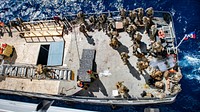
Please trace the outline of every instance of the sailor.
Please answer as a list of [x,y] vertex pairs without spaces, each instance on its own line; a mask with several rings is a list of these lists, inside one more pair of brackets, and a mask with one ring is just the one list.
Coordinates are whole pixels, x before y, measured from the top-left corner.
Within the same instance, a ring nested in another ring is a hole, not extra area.
[[137,15],[138,13],[137,17],[137,21],[138,19],[139,24],[142,24],[142,19],[144,15],[144,11],[143,8],[140,7],[140,8],[135,9],[138,11]]
[[126,64],[130,61],[127,60],[131,57],[128,56],[128,53],[124,52],[123,52],[119,55],[121,55],[121,58],[124,64],[124,65],[128,65]]
[[148,62],[149,64],[149,62],[148,58],[146,58],[144,53],[141,53],[137,51],[138,52],[134,54],[138,59],[140,61]]
[[119,35],[118,31],[113,31],[111,32],[112,36],[113,37],[118,37]]
[[154,42],[155,40],[157,30],[157,26],[156,25],[152,25],[150,31],[149,35],[150,33],[150,40]]
[[81,24],[80,23],[79,31],[83,33],[85,37],[90,37],[87,33],[85,25]]
[[38,79],[42,77],[40,76],[44,73],[43,69],[43,65],[42,64],[38,64],[37,68],[36,69],[36,78],[38,78]]
[[166,80],[167,80],[170,76],[171,75],[169,71],[167,71],[169,70],[165,71],[163,75]]
[[116,88],[119,89],[122,85],[124,82],[125,81],[120,81],[122,82],[117,82],[116,84]]
[[181,87],[181,85],[179,84],[175,84],[171,89],[171,93],[172,91],[171,95],[172,95],[176,94],[182,90]]
[[119,48],[120,44],[120,43],[116,37],[113,37],[111,40],[109,45],[113,48],[115,49]]
[[127,31],[127,32],[131,38],[132,40],[134,37],[134,35],[137,30],[137,27],[133,24],[131,25],[129,25],[126,31]]
[[125,18],[125,20],[124,18],[122,22],[123,24],[124,31],[126,31],[129,25],[129,21],[128,18]]
[[127,32],[131,38],[132,40],[134,37],[134,35],[137,30],[137,27],[133,24],[131,25],[129,25],[126,31],[127,31]]
[[150,25],[150,19],[148,17],[144,16],[143,18],[143,22],[145,29],[144,34],[149,33]]
[[155,86],[156,88],[163,89],[164,87],[164,83],[160,81],[156,81],[158,82],[155,82]]
[[138,61],[136,66],[138,69],[141,75],[142,73],[143,75],[143,72],[141,72],[148,68],[149,64],[148,62],[142,61]]
[[141,46],[135,41],[134,40],[132,45],[131,45],[133,49],[133,55],[137,54],[138,53],[137,49]]
[[124,84],[123,86],[124,81],[120,81],[122,82],[117,82],[116,85],[116,87],[118,91],[122,98],[128,98],[128,94],[129,90]]
[[151,7],[150,7],[145,10],[147,17],[149,17],[151,20],[153,18],[154,12],[153,8]]
[[122,20],[126,18],[126,10],[122,8],[120,11],[120,15]]
[[137,13],[136,10],[132,10],[134,11],[129,11],[129,17],[131,21],[132,24],[135,24],[135,18],[137,17]]
[[181,72],[176,72],[176,73],[173,78],[174,80],[178,82],[182,79],[182,75]]
[[96,20],[94,15],[93,15],[89,17],[89,20],[92,25],[92,26],[96,24]]
[[114,29],[114,27],[111,21],[107,26],[106,33],[108,36],[112,38],[112,32]]
[[157,69],[154,69],[150,75],[152,78],[158,81],[161,81],[163,79],[163,75],[161,71]]
[[81,10],[79,13],[78,11],[77,17],[81,23],[85,23],[85,15]]
[[38,64],[36,71],[37,74],[40,75],[43,73],[43,65],[42,64]]
[[160,41],[156,41],[158,42],[154,42],[152,45],[152,48],[155,53],[159,53],[163,51],[164,51],[164,47],[162,45]]
[[104,32],[105,30],[106,26],[105,28],[106,24],[107,18],[105,14],[101,14],[99,18],[100,26],[103,30]]
[[137,31],[134,36],[134,40],[139,44],[140,44],[142,37],[141,33]]

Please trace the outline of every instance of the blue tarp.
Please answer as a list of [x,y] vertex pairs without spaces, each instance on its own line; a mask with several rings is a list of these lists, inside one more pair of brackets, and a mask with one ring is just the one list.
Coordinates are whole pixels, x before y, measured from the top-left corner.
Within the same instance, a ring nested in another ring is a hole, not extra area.
[[48,56],[48,60],[47,65],[50,66],[55,66],[62,65],[63,58],[64,48],[64,41],[59,41],[61,42],[54,42],[50,43],[49,53]]

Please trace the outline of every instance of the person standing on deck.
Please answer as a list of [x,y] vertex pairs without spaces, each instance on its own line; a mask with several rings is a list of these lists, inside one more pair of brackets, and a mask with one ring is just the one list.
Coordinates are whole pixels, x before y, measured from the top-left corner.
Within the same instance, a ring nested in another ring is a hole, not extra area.
[[120,15],[122,20],[126,18],[126,10],[122,8],[120,11]]
[[155,39],[157,31],[157,26],[156,25],[152,25],[150,31],[149,36],[150,34],[150,40],[154,42],[155,42]]
[[122,98],[128,98],[129,97],[128,94],[129,90],[124,84],[123,86],[124,81],[120,81],[122,82],[117,82],[116,85],[116,87],[118,91]]
[[113,37],[113,39],[112,37],[109,45],[113,48],[116,49],[119,48],[120,44],[120,43],[116,37]]
[[83,33],[85,37],[90,37],[87,32],[86,29],[85,25],[81,24],[80,23],[79,31]]
[[131,26],[130,24],[126,30],[129,35],[131,38],[132,40],[134,37],[135,32],[136,34],[137,28],[133,23]]
[[145,10],[146,14],[146,16],[150,18],[151,20],[153,18],[154,12],[153,8],[151,7],[150,7]]
[[144,28],[145,28],[144,34],[145,34],[149,33],[150,25],[150,19],[148,17],[144,16],[143,19]]
[[126,64],[130,61],[127,60],[131,57],[127,55],[129,54],[125,52],[123,52],[119,55],[121,55],[121,58],[124,64],[124,65],[128,65]]
[[112,22],[108,22],[110,23],[107,25],[106,31],[106,35],[107,35],[112,39],[113,36],[112,33],[114,29],[113,23]]
[[85,15],[81,10],[77,15],[78,20],[79,18],[80,23],[85,23]]
[[122,24],[123,22],[123,27],[124,31],[127,31],[128,25],[129,27],[129,22],[128,18],[124,18],[126,19],[123,19]]
[[136,10],[132,10],[134,11],[129,11],[129,17],[131,21],[132,24],[135,24],[135,18],[137,17],[137,13]]
[[143,71],[148,68],[149,64],[149,63],[144,61],[141,61],[137,62],[136,68],[137,67],[141,75],[142,73],[143,75]]
[[95,16],[93,15],[89,17],[89,20],[92,26],[95,26],[96,22]]
[[142,34],[141,33],[137,31],[134,36],[134,40],[140,45],[141,40],[142,38]]
[[144,12],[143,8],[139,7],[141,8],[137,8],[138,13],[136,14],[138,14],[137,17],[138,23],[140,26],[143,22],[142,21],[143,15],[144,17]]

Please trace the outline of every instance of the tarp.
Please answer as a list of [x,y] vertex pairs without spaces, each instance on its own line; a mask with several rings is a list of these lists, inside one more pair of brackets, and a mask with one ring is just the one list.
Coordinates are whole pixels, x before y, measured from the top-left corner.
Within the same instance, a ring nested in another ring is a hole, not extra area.
[[63,58],[64,48],[64,41],[60,41],[58,42],[54,42],[50,43],[49,53],[48,54],[48,58],[47,65],[50,66],[57,66],[62,65]]

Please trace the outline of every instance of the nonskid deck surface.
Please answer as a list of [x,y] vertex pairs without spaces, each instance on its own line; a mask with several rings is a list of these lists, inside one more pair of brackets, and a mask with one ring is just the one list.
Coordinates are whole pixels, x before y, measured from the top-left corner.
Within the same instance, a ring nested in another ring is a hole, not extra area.
[[[132,97],[141,97],[141,92],[145,91],[149,93],[155,94],[158,89],[152,86],[151,87],[147,86],[148,80],[150,78],[150,74],[152,71],[152,69],[146,69],[146,71],[141,74],[139,72],[137,67],[136,69],[136,63],[138,62],[138,58],[137,57],[133,55],[132,43],[131,39],[127,33],[125,32],[121,32],[119,33],[119,37],[117,37],[121,44],[121,45],[118,49],[114,49],[109,45],[110,41],[110,37],[106,36],[106,32],[95,30],[93,31],[95,32],[88,32],[89,36],[91,36],[94,43],[89,43],[90,39],[86,38],[79,30],[79,27],[76,27],[71,34],[72,37],[70,49],[66,59],[67,64],[69,68],[75,70],[75,72],[79,69],[80,65],[78,60],[81,59],[83,49],[95,49],[96,53],[95,62],[97,66],[97,72],[100,78],[91,83],[88,89],[83,89],[74,94],[74,95],[81,96],[87,96],[91,97],[104,98],[108,97],[110,98],[114,98],[112,91],[117,89],[116,87],[116,83],[122,81],[124,81],[124,85],[130,90],[128,94]],[[144,50],[149,48],[151,43],[148,34],[143,34],[144,30],[141,29],[140,31],[142,34],[141,50]],[[123,52],[127,52],[130,57],[129,62],[126,66],[121,59],[120,54]],[[164,21],[161,17],[161,19],[156,22],[162,21],[163,23]],[[168,93],[167,89],[165,88],[164,92]],[[162,81],[166,83],[166,80],[165,79]],[[167,24],[166,21],[165,24]]]
[[[86,38],[84,34],[79,31],[80,24],[74,24],[72,31],[67,34],[63,34],[63,38],[52,37],[56,39],[53,41],[65,41],[64,55],[63,60],[63,67],[73,71],[75,79],[71,80],[44,80],[50,83],[52,82],[57,84],[56,88],[56,92],[49,92],[44,89],[44,91],[39,89],[40,88],[47,85],[42,83],[43,80],[37,81],[33,81],[38,83],[38,86],[34,86],[26,88],[24,84],[19,87],[16,86],[10,87],[7,86],[12,85],[12,81],[21,81],[21,79],[15,78],[11,78],[7,77],[0,82],[1,89],[16,90],[27,92],[32,92],[58,95],[91,97],[100,98],[115,98],[113,95],[113,91],[117,90],[116,83],[123,81],[123,83],[129,90],[128,94],[130,98],[137,98],[141,97],[141,92],[145,91],[152,94],[156,96],[158,88],[157,90],[154,86],[147,85],[150,74],[153,69],[148,68],[141,74],[136,66],[138,59],[137,57],[133,55],[133,50],[132,46],[133,42],[130,37],[128,33],[123,31],[119,32],[119,36],[117,38],[121,44],[119,48],[114,49],[109,45],[110,41],[110,37],[105,32],[96,30],[96,29],[92,32],[87,32],[91,38]],[[40,45],[49,43],[48,42],[42,43],[26,43],[26,41],[19,37],[17,33],[13,33],[17,36],[10,41],[9,42],[10,38],[7,36],[3,36],[6,37],[2,39],[2,42],[14,45],[16,49],[17,57],[14,63],[26,63],[35,64],[37,60]],[[80,60],[82,57],[83,49],[91,49],[96,51],[94,61],[96,71],[99,77],[95,81],[91,82],[88,89],[83,89],[77,86],[77,77],[78,71],[80,67]],[[155,25],[162,26],[158,28],[162,28],[163,25],[168,28],[169,32],[165,35],[170,34],[165,38],[167,39],[169,38],[170,47],[174,46],[174,39],[172,27],[172,23],[166,23],[164,19],[159,17],[155,17],[153,21]],[[151,43],[150,38],[148,34],[144,34],[144,26],[138,30],[142,35],[142,39],[140,45],[140,51],[148,52],[145,50],[149,49]],[[122,52],[126,52],[130,56],[128,65],[124,65],[120,55]],[[28,85],[30,78],[26,78],[22,80]],[[168,93],[167,89],[165,86],[164,91],[167,95]],[[162,79],[163,83],[167,84],[165,78]],[[29,49],[36,49],[30,53]],[[36,88],[34,89],[38,91],[32,91],[31,88]],[[162,63],[166,61],[165,59],[162,59]],[[153,59],[147,56],[145,56],[151,60]],[[54,86],[53,84],[48,86]],[[37,80],[36,78],[32,80]]]

